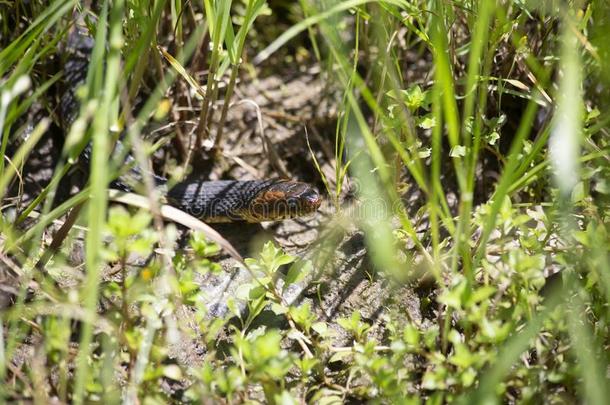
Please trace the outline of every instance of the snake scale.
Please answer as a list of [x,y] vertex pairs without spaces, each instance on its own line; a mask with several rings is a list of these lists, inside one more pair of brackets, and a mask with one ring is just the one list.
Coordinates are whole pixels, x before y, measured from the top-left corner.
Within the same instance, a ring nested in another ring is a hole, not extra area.
[[[168,203],[206,222],[253,222],[272,221],[295,217],[315,212],[321,204],[321,196],[313,187],[306,183],[280,179],[250,180],[223,180],[213,181],[197,179],[187,179],[166,190],[167,179],[153,174],[154,179]],[[65,62],[63,68],[63,82],[59,108],[60,119],[66,132],[73,123],[79,111],[79,102],[76,92],[77,88],[85,82],[94,44],[94,40],[89,36],[85,29],[76,25],[69,34],[65,50]],[[136,164],[123,176],[142,179],[142,171]],[[114,187],[130,190],[129,182],[120,177],[113,183]],[[87,161],[90,154],[90,146],[87,146],[81,156]],[[135,159],[127,154],[125,164],[133,164]],[[117,155],[117,149],[122,149],[123,145],[118,140],[113,155]]]

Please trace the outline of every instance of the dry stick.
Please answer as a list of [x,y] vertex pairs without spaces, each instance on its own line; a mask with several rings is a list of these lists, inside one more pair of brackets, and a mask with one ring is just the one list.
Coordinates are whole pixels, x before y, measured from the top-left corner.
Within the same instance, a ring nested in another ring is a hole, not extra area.
[[233,66],[228,86],[225,95],[220,119],[218,123],[217,129],[217,133],[214,145],[214,149],[218,150],[220,146],[221,141],[223,134],[224,127],[229,107],[230,100],[232,96],[235,85],[236,80],[239,67],[239,64]]
[[[14,365],[11,361],[6,361],[6,366],[16,379],[18,379],[23,383],[26,388],[25,392],[30,391],[28,392],[33,392],[34,390],[30,384],[28,378],[23,374],[19,368]],[[19,400],[20,399],[25,402],[31,400],[25,393],[22,398],[13,398]]]
[[[154,65],[158,73],[159,79],[161,83],[165,83],[166,79],[165,78],[165,72],[164,74],[163,66],[159,57],[158,53],[154,52],[153,52],[149,54],[152,56]],[[157,44],[155,39],[153,36],[153,42],[152,47],[157,48],[158,48],[158,44]]]
[[[207,59],[209,51],[209,47],[204,45],[207,43],[208,31],[206,30],[203,37],[201,44],[203,44],[203,46],[196,48],[192,58],[192,66],[193,72],[204,71],[204,64]],[[193,23],[197,24],[196,22],[193,16]]]
[[[187,155],[187,151],[184,140],[184,133],[182,129],[181,125],[175,125],[175,135],[172,139],[172,143],[176,148],[178,152],[179,157],[179,161],[184,161]],[[181,112],[173,109],[172,114],[173,119],[177,122],[182,122],[182,116]],[[178,87],[184,84],[181,82],[175,82],[176,90],[178,90]],[[188,92],[179,92],[178,94],[189,93]]]
[[196,130],[197,127],[192,127],[194,128],[190,130],[186,139],[188,140],[188,145],[186,149],[186,157],[183,162],[182,167],[182,173],[180,176],[180,181],[185,175],[190,165],[190,162],[192,158],[194,147],[192,140],[193,142],[193,135]]
[[[161,47],[157,45],[157,49],[170,64],[174,69],[177,72],[186,80],[188,84],[198,92],[205,101],[206,98],[206,93],[192,77],[186,72],[181,63],[174,58],[174,57]],[[176,126],[177,135],[174,139],[175,143],[178,143],[180,159],[188,165],[190,158],[191,144],[187,149],[184,142],[182,132],[179,126]],[[174,118],[178,123],[180,120],[180,110],[174,109]],[[192,104],[188,92],[186,92],[187,101],[189,106]],[[176,92],[177,95],[181,94],[180,92]],[[197,128],[199,128],[199,123],[197,123]],[[188,138],[190,142],[190,134]]]
[[203,145],[203,140],[209,136],[208,128],[207,125],[210,106],[213,100],[215,83],[214,77],[216,73],[216,67],[215,67],[217,56],[217,52],[212,52],[212,60],[208,74],[206,90],[206,95],[203,100],[202,107],[199,120],[199,124],[196,131],[197,132],[195,148],[197,149],[201,149]]
[[251,174],[256,178],[257,178],[261,175],[257,169],[250,165],[241,158],[238,156],[233,155],[229,154],[223,152],[223,156],[227,158],[231,159],[238,165]]
[[[205,128],[209,138],[209,130],[212,124],[212,121],[214,117],[215,102],[218,98],[219,86],[220,82],[218,80],[214,80],[210,97],[209,108],[207,112],[207,118],[205,124]],[[202,144],[198,146],[200,148],[204,145]],[[210,92],[207,93],[210,94]]]
[[[51,243],[34,267],[42,271],[53,255],[58,252],[63,242],[74,225],[84,204],[85,203],[80,203],[73,208],[65,221],[54,235]],[[54,280],[55,287],[59,287],[58,283]]]
[[[57,301],[53,296],[43,291],[39,283],[35,281],[27,274],[28,278],[26,280],[26,275],[13,260],[0,252],[0,260],[6,267],[7,272],[11,274],[12,277],[20,279],[14,289],[7,285],[2,285],[3,289],[14,295],[20,302],[20,289],[25,295],[25,290],[28,289],[35,292],[40,292],[51,302],[56,303]],[[23,299],[23,293],[21,297]]]
[[274,168],[281,176],[287,178],[291,178],[285,166],[280,159],[278,154],[273,145],[266,136],[264,131],[263,124],[262,116],[260,108],[257,103],[250,99],[245,99],[235,103],[236,105],[245,104],[252,105],[255,109],[257,116],[258,126],[263,145],[263,149],[265,153],[268,157],[270,162]]

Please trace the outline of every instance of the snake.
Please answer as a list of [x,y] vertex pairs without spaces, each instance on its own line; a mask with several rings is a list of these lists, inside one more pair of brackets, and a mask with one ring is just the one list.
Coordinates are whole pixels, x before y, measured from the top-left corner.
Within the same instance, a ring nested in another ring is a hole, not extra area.
[[[215,223],[222,222],[248,222],[255,223],[267,221],[275,221],[302,216],[313,213],[320,207],[322,199],[318,191],[308,183],[279,178],[255,180],[211,180],[196,178],[188,178],[167,189],[167,178],[150,173],[166,202],[171,205],[205,222]],[[76,24],[69,33],[64,50],[63,81],[59,109],[61,126],[66,129],[75,122],[81,105],[76,94],[78,87],[85,83],[94,45],[94,39],[87,34],[86,30]],[[133,178],[142,180],[145,171],[135,164],[135,160],[130,154],[125,154],[126,163],[132,167],[110,185],[125,191],[132,191]],[[92,145],[88,144],[80,156],[88,162]],[[119,139],[115,144],[113,155],[117,155],[116,150],[125,148]]]

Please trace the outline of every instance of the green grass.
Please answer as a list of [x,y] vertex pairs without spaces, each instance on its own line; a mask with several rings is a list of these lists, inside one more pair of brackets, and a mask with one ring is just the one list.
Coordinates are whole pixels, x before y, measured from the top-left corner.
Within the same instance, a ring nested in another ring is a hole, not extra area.
[[[0,400],[6,402],[198,402],[335,403],[364,401],[399,403],[607,402],[610,280],[610,158],[608,100],[610,46],[607,42],[609,13],[603,0],[580,4],[416,1],[218,1],[188,2],[158,0],[154,2],[106,1],[96,10],[80,10],[76,1],[14,2],[0,6],[0,123],[4,158],[0,165],[1,222],[0,227],[0,276],[11,274],[17,279],[15,304],[0,311]],[[109,201],[108,185],[124,168],[107,157],[121,130],[139,166],[151,168],[146,126],[157,119],[173,121],[164,108],[187,93],[174,83],[182,79],[192,91],[198,125],[191,135],[175,134],[176,142],[188,146],[180,165],[196,164],[204,141],[212,138],[215,152],[222,151],[229,112],[242,84],[253,76],[282,75],[284,66],[298,72],[298,61],[319,67],[338,112],[320,136],[334,150],[323,159],[318,140],[303,139],[303,159],[312,154],[312,172],[319,175],[332,211],[319,228],[319,240],[296,257],[269,243],[241,264],[254,278],[240,286],[225,318],[209,316],[199,284],[202,275],[220,273],[216,255],[221,248],[240,258],[220,235],[206,238],[207,227],[172,211],[176,222],[193,224],[187,252],[177,246],[175,225],[162,221],[167,215],[151,178],[145,176],[141,200],[122,196],[119,201],[139,207],[128,210]],[[58,121],[55,92],[62,73],[53,70],[76,13],[82,13],[96,43],[82,95],[80,114],[72,125],[50,182],[25,207],[15,200],[28,158]],[[361,306],[329,317],[319,308],[342,278],[325,264],[356,229],[362,231],[368,259],[361,282],[381,286],[378,297],[362,297]],[[53,203],[61,179],[69,175],[87,142],[92,144],[89,185],[58,205]],[[201,348],[197,362],[181,361],[172,348],[191,340]],[[285,292],[304,283],[317,292],[297,304]],[[84,264],[76,267],[66,259],[80,240],[84,240]],[[383,302],[380,320],[363,316],[378,298]],[[33,106],[42,110],[27,137],[25,123]],[[408,290],[415,294],[419,318],[407,311]],[[128,266],[133,257],[147,258],[143,267]],[[206,72],[201,84],[192,68]],[[112,277],[103,277],[108,268],[117,269]]]

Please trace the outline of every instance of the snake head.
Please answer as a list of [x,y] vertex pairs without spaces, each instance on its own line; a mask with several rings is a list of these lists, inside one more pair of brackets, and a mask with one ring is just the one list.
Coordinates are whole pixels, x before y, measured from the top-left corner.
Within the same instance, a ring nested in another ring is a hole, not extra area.
[[313,187],[306,183],[282,180],[273,183],[259,192],[250,205],[248,213],[243,216],[250,222],[254,222],[292,218],[315,212],[320,207],[322,200],[321,196]]

